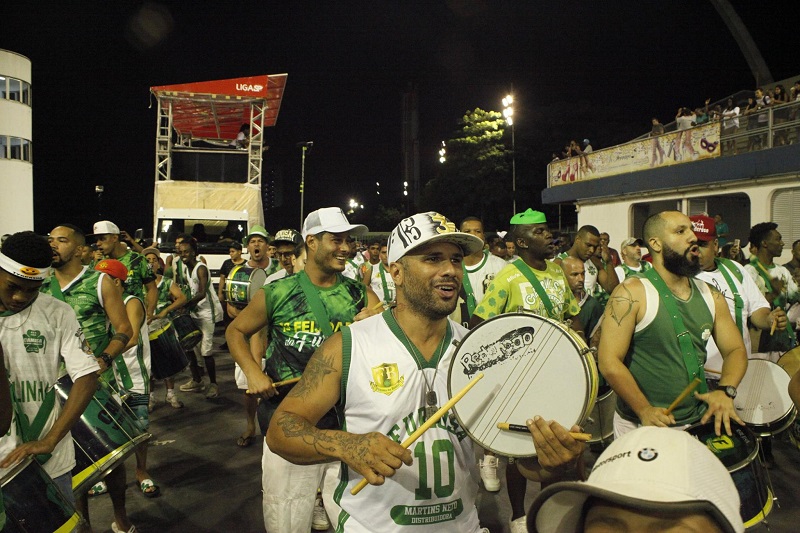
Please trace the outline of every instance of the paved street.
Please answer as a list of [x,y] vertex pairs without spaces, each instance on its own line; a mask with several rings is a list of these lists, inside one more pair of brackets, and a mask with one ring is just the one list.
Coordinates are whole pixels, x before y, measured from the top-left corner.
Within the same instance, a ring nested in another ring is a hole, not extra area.
[[[201,394],[179,393],[187,407],[178,411],[164,404],[164,387],[159,382],[155,393],[160,403],[151,416],[151,431],[153,435],[149,456],[149,472],[161,488],[162,496],[148,500],[133,486],[135,458],[131,457],[126,461],[129,483],[127,508],[132,521],[142,533],[169,532],[262,532],[260,477],[261,440],[256,441],[248,448],[238,448],[235,441],[244,428],[244,417],[240,394],[233,383],[233,361],[226,352],[217,352],[217,366],[220,397],[214,400],[206,400]],[[775,491],[782,508],[773,510],[769,518],[772,532],[796,532],[800,517],[796,488],[800,485],[800,452],[779,438],[773,446],[777,464],[771,472]],[[478,503],[481,522],[494,533],[507,533],[510,513],[504,486],[499,493],[480,492]],[[112,519],[110,498],[104,495],[90,499],[90,511],[94,532],[109,532]],[[529,502],[538,493],[538,484],[530,482],[528,489]],[[587,451],[587,462],[592,463],[597,455]],[[178,385],[188,379],[188,372],[177,380]],[[763,526],[756,526],[752,531],[767,531]]]

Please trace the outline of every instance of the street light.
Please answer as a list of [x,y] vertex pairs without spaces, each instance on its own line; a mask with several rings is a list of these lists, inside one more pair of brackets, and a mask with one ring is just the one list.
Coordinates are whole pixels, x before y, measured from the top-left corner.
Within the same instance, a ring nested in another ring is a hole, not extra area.
[[503,115],[508,125],[511,126],[512,142],[512,215],[516,213],[516,183],[515,160],[515,132],[513,118],[513,96],[510,94],[502,99],[503,108]]
[[302,228],[304,220],[304,171],[305,165],[306,151],[310,149],[313,145],[313,141],[308,141],[306,142],[301,142],[296,144],[296,146],[300,147],[302,152],[301,160],[301,164],[300,201],[300,223],[299,227]]
[[348,215],[352,215],[355,211],[357,209],[362,209],[364,208],[363,204],[361,204],[355,199],[350,198],[348,206],[349,206],[349,210],[347,212]]
[[441,141],[441,147],[439,151],[439,162],[443,164],[446,160],[446,145],[445,141]]

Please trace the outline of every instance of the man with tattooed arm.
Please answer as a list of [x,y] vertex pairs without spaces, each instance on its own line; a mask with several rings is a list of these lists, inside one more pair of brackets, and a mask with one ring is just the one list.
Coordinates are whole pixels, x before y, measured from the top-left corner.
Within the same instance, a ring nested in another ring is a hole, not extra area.
[[[684,426],[700,421],[704,423],[713,417],[716,433],[720,434],[722,424],[729,435],[731,418],[742,424],[732,405],[736,390],[747,368],[746,350],[723,296],[704,282],[693,278],[700,270],[699,249],[691,220],[678,211],[667,211],[650,216],[644,224],[644,240],[653,258],[653,268],[640,277],[629,277],[614,290],[606,307],[598,358],[601,372],[618,395],[614,424],[615,438],[641,425]],[[703,369],[706,359],[706,342],[713,335],[723,360],[718,390],[708,393]],[[697,390],[686,398],[669,414],[666,409],[695,377],[701,380]]]

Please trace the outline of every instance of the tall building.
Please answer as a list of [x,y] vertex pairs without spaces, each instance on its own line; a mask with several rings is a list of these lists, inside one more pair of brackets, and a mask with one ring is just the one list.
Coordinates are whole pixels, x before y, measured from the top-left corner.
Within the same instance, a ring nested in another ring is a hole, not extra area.
[[0,188],[3,192],[0,196],[0,234],[4,234],[33,229],[34,214],[33,209],[32,125],[31,88],[31,63],[28,58],[16,53],[0,49]]

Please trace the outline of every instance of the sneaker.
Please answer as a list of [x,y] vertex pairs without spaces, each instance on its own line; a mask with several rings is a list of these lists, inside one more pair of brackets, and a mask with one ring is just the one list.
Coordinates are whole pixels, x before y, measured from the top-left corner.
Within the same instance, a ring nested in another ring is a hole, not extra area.
[[317,531],[327,531],[331,525],[324,507],[323,505],[322,498],[318,495],[313,509],[312,526],[312,530]]
[[115,521],[111,523],[111,528],[113,533],[137,533],[138,530],[136,529],[134,525],[131,525],[131,528],[126,531],[124,531],[118,527]]
[[173,408],[178,409],[183,408],[184,406],[183,402],[178,399],[176,395],[172,394],[166,396],[166,403],[170,404]]
[[500,489],[500,482],[497,475],[498,459],[494,456],[486,455],[483,460],[479,461],[480,475],[486,490],[490,492],[498,492]]
[[219,395],[218,389],[218,385],[215,383],[210,383],[206,392],[205,398],[210,399],[217,398]]
[[202,379],[198,382],[191,379],[179,387],[180,390],[184,392],[201,392],[205,388]]
[[526,521],[526,516],[523,516],[514,520],[510,522],[510,533],[527,533],[528,531]]

